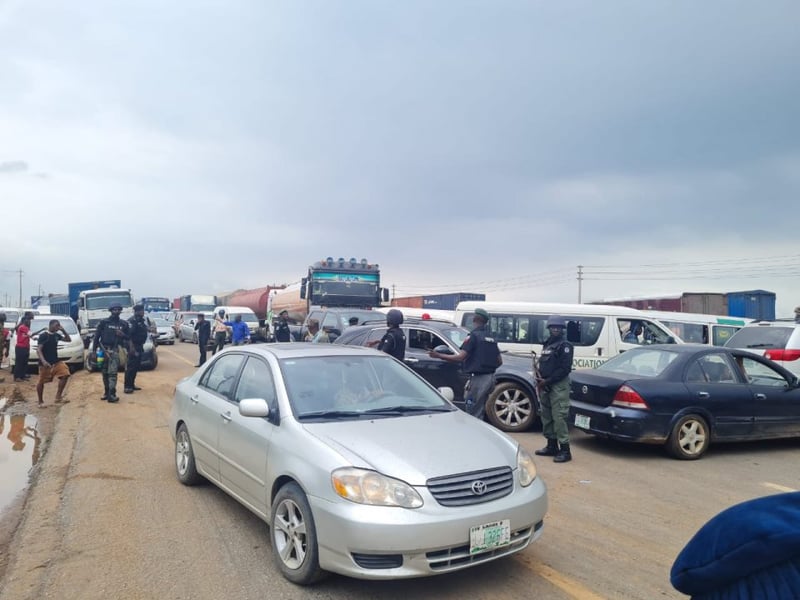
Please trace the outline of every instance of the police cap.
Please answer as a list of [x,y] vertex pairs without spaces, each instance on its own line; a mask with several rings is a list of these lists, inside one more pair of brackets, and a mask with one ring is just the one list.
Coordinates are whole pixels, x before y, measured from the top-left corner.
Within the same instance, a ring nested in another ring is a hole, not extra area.
[[548,318],[546,325],[547,328],[554,327],[566,328],[566,322],[564,318],[556,315],[553,315]]
[[474,312],[475,317],[479,317],[481,319],[486,323],[488,323],[490,318],[489,314],[485,309],[481,308],[476,308]]
[[109,307],[109,311],[117,309],[120,310],[122,310],[122,305],[118,302],[112,302]]

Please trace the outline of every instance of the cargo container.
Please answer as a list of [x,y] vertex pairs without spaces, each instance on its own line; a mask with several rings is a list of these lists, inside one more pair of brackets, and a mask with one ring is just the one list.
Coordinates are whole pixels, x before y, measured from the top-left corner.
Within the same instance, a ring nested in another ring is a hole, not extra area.
[[180,310],[180,298],[178,297],[179,298],[174,298],[172,301],[172,308],[176,310]]
[[765,290],[751,290],[749,291],[730,292],[727,294],[728,300],[728,315],[753,319],[770,321],[775,320],[775,314],[776,294]]
[[728,315],[728,301],[725,293],[698,293],[686,292],[681,294],[656,297],[627,298],[597,301],[589,304],[596,304],[624,306],[641,310],[653,310],[662,311]]
[[231,294],[225,296],[226,303],[230,305],[249,307],[255,313],[258,319],[266,319],[270,294],[274,290],[282,289],[286,286],[280,285],[274,285],[255,289],[247,290],[239,290]]
[[478,293],[456,292],[458,293],[451,293],[432,295],[427,295],[423,296],[423,304],[422,308],[429,309],[454,311],[460,302],[471,301],[486,301],[486,294]]
[[392,299],[391,306],[399,307],[412,308],[423,308],[423,296],[413,296],[411,297],[401,297]]

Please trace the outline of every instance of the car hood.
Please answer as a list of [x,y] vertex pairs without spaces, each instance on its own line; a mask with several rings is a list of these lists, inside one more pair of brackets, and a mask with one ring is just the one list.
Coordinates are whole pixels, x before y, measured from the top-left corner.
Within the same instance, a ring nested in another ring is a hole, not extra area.
[[304,424],[305,429],[341,455],[354,466],[375,470],[420,487],[430,478],[503,466],[516,467],[516,443],[505,435],[486,424],[460,411],[448,413],[338,422]]
[[166,333],[173,331],[172,327],[166,326],[160,326],[156,329],[159,334]]

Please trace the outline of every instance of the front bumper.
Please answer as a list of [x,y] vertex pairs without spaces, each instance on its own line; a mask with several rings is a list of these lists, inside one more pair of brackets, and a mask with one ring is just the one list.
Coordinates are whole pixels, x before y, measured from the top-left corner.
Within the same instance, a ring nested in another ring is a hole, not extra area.
[[[427,576],[455,571],[521,551],[541,535],[548,501],[545,484],[538,477],[528,488],[522,488],[517,482],[511,495],[483,504],[459,507],[442,507],[424,488],[419,489],[425,504],[419,509],[365,506],[346,501],[334,502],[316,497],[309,497],[318,533],[320,567],[326,570],[363,579],[392,579]],[[469,553],[470,528],[505,519],[510,520],[511,532],[510,544],[473,555]]]
[[[658,444],[665,443],[669,435],[670,422],[668,418],[661,417],[645,410],[633,409],[614,406],[604,407],[572,400],[569,413],[569,424],[577,429],[600,436],[623,441]],[[589,417],[589,427],[576,425],[576,417]]]

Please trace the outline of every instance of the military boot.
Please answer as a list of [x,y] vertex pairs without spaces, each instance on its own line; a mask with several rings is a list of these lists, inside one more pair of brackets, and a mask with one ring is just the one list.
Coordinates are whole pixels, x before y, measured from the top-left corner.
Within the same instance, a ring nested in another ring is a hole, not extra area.
[[101,399],[105,401],[109,399],[109,386],[107,378],[104,374],[103,377],[104,393]]
[[535,454],[541,456],[556,456],[558,452],[558,445],[557,440],[548,438],[546,447],[535,451]]
[[561,463],[571,461],[572,459],[569,443],[562,443],[557,453],[554,457],[553,462],[557,463]]

